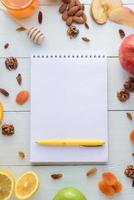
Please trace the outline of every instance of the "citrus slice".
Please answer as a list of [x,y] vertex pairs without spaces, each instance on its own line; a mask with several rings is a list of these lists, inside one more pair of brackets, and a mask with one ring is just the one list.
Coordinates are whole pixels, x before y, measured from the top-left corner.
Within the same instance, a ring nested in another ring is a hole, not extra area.
[[39,181],[38,177],[36,173],[32,171],[30,171],[25,173],[17,180],[17,181],[15,185],[15,194],[17,198],[21,200],[25,200],[31,198],[37,191],[39,187]]
[[0,103],[0,123],[3,119],[3,106],[1,102]]
[[10,200],[11,197],[14,191],[14,182],[15,182],[13,177],[10,173],[10,172],[4,170],[0,170],[0,200]]

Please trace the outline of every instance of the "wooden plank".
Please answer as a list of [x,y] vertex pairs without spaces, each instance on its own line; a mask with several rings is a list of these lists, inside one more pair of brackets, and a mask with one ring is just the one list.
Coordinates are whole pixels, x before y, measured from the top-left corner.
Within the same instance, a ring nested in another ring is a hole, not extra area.
[[[20,90],[26,90],[30,91],[30,59],[28,58],[20,59],[19,57],[18,61],[19,65],[16,71],[8,71],[5,67],[5,58],[2,59],[0,59],[0,66],[1,64],[0,71],[0,87],[6,89],[10,94],[11,95],[7,98],[0,94],[0,101],[3,102],[5,111],[29,111],[30,109],[30,101],[29,101],[25,104],[22,106],[17,105],[15,101],[16,95]],[[118,58],[108,58],[108,109],[111,110],[134,110],[133,102],[134,96],[132,92],[129,100],[125,103],[121,103],[116,96],[118,90],[119,92],[121,88],[122,89],[124,82],[128,79],[129,75],[122,69]],[[21,88],[17,83],[16,78],[16,77],[18,73],[21,73],[23,79]]]
[[[0,165],[30,165],[30,161],[29,163],[30,157],[30,113],[24,112],[6,112],[5,115],[4,122],[14,124],[16,130],[14,135],[10,137],[2,136],[4,135],[0,134]],[[134,128],[133,125],[133,120],[132,122],[128,120],[126,116],[126,112],[118,111],[114,112],[110,112],[108,113],[109,121],[109,153],[110,151],[109,158],[109,164],[114,166],[115,165],[119,165],[121,164],[125,166],[125,165],[133,163],[133,160],[132,153],[134,153],[134,146],[132,146],[128,138],[129,136],[129,132]],[[18,156],[18,151],[22,151],[26,153],[26,158],[25,160],[21,160]],[[134,118],[134,112],[132,112],[133,116]]]
[[[57,52],[55,53],[61,52],[65,52],[71,53],[73,48],[77,52],[89,51],[88,52],[99,50],[104,50],[108,56],[118,56],[118,51],[121,40],[117,31],[121,28],[126,32],[126,36],[133,33],[133,29],[110,22],[102,26],[97,25],[91,18],[89,14],[89,6],[86,6],[86,11],[88,18],[88,22],[90,27],[90,31],[86,30],[84,26],[80,26],[80,33],[78,38],[71,40],[66,35],[67,28],[65,24],[61,19],[61,17],[58,12],[58,6],[41,6],[40,9],[44,14],[44,22],[42,26],[39,26],[38,24],[37,16],[38,12],[31,18],[24,22],[29,26],[38,26],[40,27],[45,34],[45,43],[41,46],[37,46],[32,43],[28,38],[25,32],[18,33],[16,30],[17,25],[6,15],[2,12],[0,12],[1,23],[0,36],[1,34],[0,48],[1,56],[3,57],[13,55],[20,57],[29,57],[33,52],[36,53],[49,52],[47,53]],[[91,43],[86,43],[81,40],[82,36],[86,36],[91,39]],[[5,50],[2,48],[7,41],[10,45],[9,49]],[[129,7],[134,8],[132,5]],[[7,25],[4,24],[9,24]]]
[[[92,177],[86,177],[86,173],[88,169],[92,167],[93,166],[78,166],[64,167],[66,166],[56,167],[57,166],[52,167],[48,166],[49,167],[43,167],[23,166],[24,167],[15,166],[11,167],[7,166],[3,166],[3,168],[5,168],[11,171],[15,176],[17,178],[23,174],[25,172],[30,170],[34,170],[38,175],[40,180],[40,185],[39,190],[36,194],[32,199],[35,200],[39,199],[40,200],[52,200],[55,194],[58,191],[62,188],[71,186],[77,188],[83,192],[88,200],[91,198],[95,200],[102,199],[108,199],[99,191],[98,186],[98,182],[101,178],[101,174],[105,171],[110,171],[116,174],[121,182],[123,183],[123,191],[119,194],[114,196],[114,200],[127,200],[125,199],[133,200],[134,192],[132,186],[132,181],[124,176],[124,168],[126,167],[127,163],[125,165],[105,166],[95,166],[99,169],[98,170],[97,174]],[[63,179],[57,180],[52,180],[50,176],[50,175],[54,173],[63,173],[64,175]],[[14,200],[14,198],[11,199]]]

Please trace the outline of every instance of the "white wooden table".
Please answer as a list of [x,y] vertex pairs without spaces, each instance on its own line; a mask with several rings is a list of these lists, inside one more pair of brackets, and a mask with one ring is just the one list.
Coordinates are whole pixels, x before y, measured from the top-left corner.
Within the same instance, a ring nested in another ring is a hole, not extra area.
[[[38,174],[41,182],[39,191],[33,199],[36,200],[52,200],[53,197],[56,191],[65,186],[73,186],[79,188],[86,195],[88,200],[105,200],[107,198],[99,192],[97,185],[103,171],[108,170],[112,171],[118,175],[119,179],[123,182],[124,186],[123,192],[115,197],[116,200],[134,200],[134,190],[131,186],[131,181],[126,178],[123,173],[126,166],[134,163],[134,159],[132,156],[132,152],[134,152],[134,146],[132,146],[128,139],[128,134],[130,130],[134,129],[134,123],[129,121],[126,117],[126,113],[129,109],[134,114],[134,95],[131,95],[130,99],[127,103],[123,104],[117,100],[116,95],[117,90],[121,88],[123,83],[129,75],[120,68],[118,56],[118,50],[121,40],[117,31],[121,28],[125,31],[127,35],[134,33],[133,29],[125,27],[109,22],[103,26],[96,25],[89,15],[89,3],[92,1],[84,0],[90,28],[89,32],[83,27],[80,28],[80,37],[71,41],[66,35],[66,27],[58,12],[58,6],[56,3],[49,5],[49,3],[42,0],[39,9],[44,12],[44,23],[40,28],[45,32],[46,38],[44,45],[41,47],[37,47],[28,40],[24,32],[20,33],[16,32],[16,24],[9,19],[1,10],[0,13],[0,87],[7,89],[10,93],[10,99],[7,99],[0,94],[0,101],[4,102],[5,112],[5,122],[14,124],[16,129],[16,134],[9,138],[0,134],[0,168],[6,168],[12,171],[17,177],[27,170],[35,170]],[[23,106],[17,106],[14,100],[17,92],[22,89],[30,90],[30,54],[33,52],[70,52],[72,48],[79,52],[86,50],[89,52],[92,51],[102,49],[106,50],[108,57],[108,105],[109,127],[109,161],[108,165],[102,166],[97,166],[99,172],[94,177],[88,178],[86,176],[86,171],[90,166],[31,166],[29,161],[30,117],[30,102]],[[4,65],[4,61],[6,56],[14,56],[18,58],[19,66],[16,71],[9,72]],[[63,173],[65,178],[55,181],[50,178],[50,174],[59,172]],[[23,83],[21,89],[16,83],[16,77],[17,73],[21,73],[23,77]],[[25,23],[34,25],[38,25],[37,18],[37,13],[32,18],[27,20]],[[90,45],[81,41],[81,37],[86,35],[91,38]],[[123,0],[124,4],[127,4],[130,8],[134,8],[134,0]],[[26,155],[26,159],[22,161],[18,156],[18,151],[24,151]],[[11,45],[6,51],[3,47],[7,42]]]

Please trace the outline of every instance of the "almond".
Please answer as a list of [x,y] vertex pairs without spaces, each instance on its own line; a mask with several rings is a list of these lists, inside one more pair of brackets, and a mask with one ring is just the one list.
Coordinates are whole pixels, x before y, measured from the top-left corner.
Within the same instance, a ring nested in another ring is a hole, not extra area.
[[79,6],[75,6],[73,7],[68,11],[68,15],[72,16],[76,14],[75,13],[79,10]]
[[53,174],[52,173],[51,178],[55,179],[59,179],[63,177],[63,174]]
[[73,22],[80,24],[84,24],[85,23],[83,18],[81,17],[73,16]]
[[70,0],[62,0],[62,2],[67,4],[70,3]]
[[79,6],[80,8],[81,6],[81,4],[79,0],[75,0],[75,5]]
[[67,11],[64,11],[63,15],[62,13],[62,18],[65,22],[67,20],[68,16],[68,15]]
[[71,0],[68,6],[68,10],[75,6],[76,4],[75,5],[75,0]]
[[28,101],[29,97],[29,92],[24,90],[22,91],[21,91],[17,94],[16,99],[16,103],[20,105],[22,105],[26,103]]
[[0,88],[0,93],[7,97],[9,96],[9,92],[6,90],[2,88]]
[[64,3],[60,6],[59,11],[61,14],[66,10],[67,6],[67,5],[68,4]]
[[97,168],[92,168],[88,170],[86,174],[87,176],[91,176],[95,174],[96,174],[97,170]]
[[83,10],[80,10],[74,15],[77,16],[79,17],[83,15]]
[[66,25],[70,26],[72,24],[73,20],[71,16],[67,18]]

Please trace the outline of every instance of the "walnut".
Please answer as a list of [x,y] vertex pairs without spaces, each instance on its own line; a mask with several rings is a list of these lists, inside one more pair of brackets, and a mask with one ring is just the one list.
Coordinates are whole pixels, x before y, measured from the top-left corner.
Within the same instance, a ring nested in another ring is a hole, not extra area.
[[132,77],[131,76],[128,80],[128,81],[125,82],[124,87],[124,88],[130,92],[134,92],[134,78]]
[[67,31],[68,36],[69,34],[70,39],[77,37],[78,33],[79,35],[79,30],[74,26],[73,25],[69,27]]
[[2,127],[2,134],[5,135],[10,136],[14,134],[15,132],[14,126],[9,124],[3,124]]
[[125,89],[123,89],[119,92],[117,92],[117,98],[120,100],[118,101],[125,102],[129,99],[130,95],[129,91]]
[[8,57],[7,59],[6,57],[5,63],[6,67],[9,71],[17,69],[18,66],[18,62],[16,58],[12,57]]
[[127,166],[127,167],[124,172],[125,175],[130,178],[134,180],[134,165],[131,165]]

